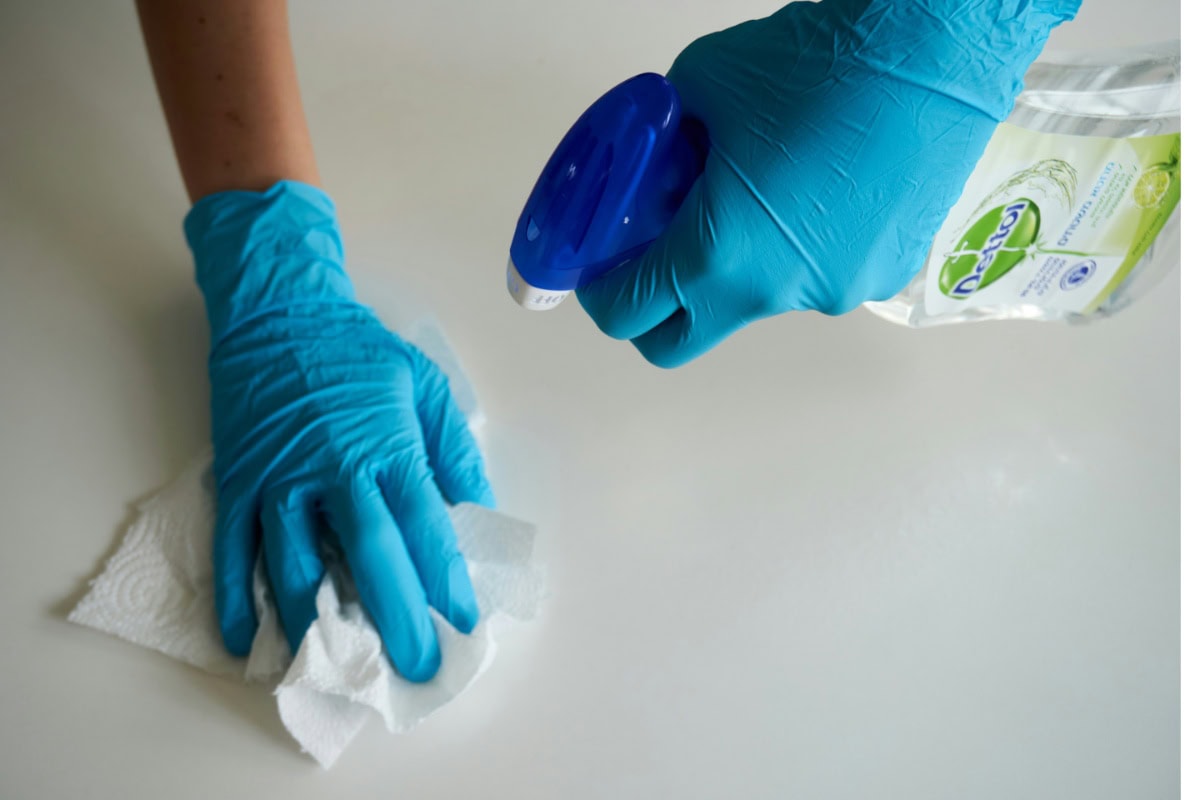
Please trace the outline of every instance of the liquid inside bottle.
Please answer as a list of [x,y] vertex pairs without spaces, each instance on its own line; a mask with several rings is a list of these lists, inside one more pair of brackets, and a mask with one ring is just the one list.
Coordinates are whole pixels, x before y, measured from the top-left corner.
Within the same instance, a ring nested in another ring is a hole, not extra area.
[[1085,322],[1115,314],[1142,296],[1179,263],[1180,132],[1180,42],[1176,41],[1144,48],[1065,56],[1046,55],[1032,66],[1010,117],[1000,126],[939,233],[922,269],[904,290],[890,300],[866,304],[871,311],[888,320],[913,327],[993,319],[1023,319]]

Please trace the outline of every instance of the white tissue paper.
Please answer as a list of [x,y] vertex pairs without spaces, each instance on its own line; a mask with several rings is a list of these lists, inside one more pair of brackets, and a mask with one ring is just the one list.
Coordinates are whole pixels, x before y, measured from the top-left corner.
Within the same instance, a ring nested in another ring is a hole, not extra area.
[[[282,722],[301,747],[327,769],[335,762],[374,711],[392,732],[404,732],[465,691],[488,667],[495,655],[497,631],[510,622],[528,622],[536,616],[543,598],[543,571],[531,562],[535,533],[533,526],[478,506],[463,503],[449,510],[475,589],[481,617],[471,635],[463,635],[431,611],[442,650],[442,666],[433,680],[422,684],[409,683],[394,671],[342,568],[333,561],[317,595],[318,615],[293,659],[277,618],[261,562],[256,575],[255,594],[260,623],[248,659],[233,658],[223,646],[215,614],[211,552],[215,505],[210,452],[197,459],[173,482],[142,503],[119,548],[68,618],[73,622],[103,631],[215,673],[275,684],[274,692]],[[477,432],[482,419],[470,385],[437,328],[427,323],[411,330],[409,337],[447,372],[453,393]]]

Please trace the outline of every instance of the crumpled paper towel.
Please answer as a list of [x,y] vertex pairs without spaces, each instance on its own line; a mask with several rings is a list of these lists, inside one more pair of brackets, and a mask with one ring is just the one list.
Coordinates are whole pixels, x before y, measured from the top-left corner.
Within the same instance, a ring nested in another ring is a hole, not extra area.
[[[531,525],[475,505],[461,504],[449,510],[477,595],[480,622],[470,636],[461,634],[432,611],[442,652],[442,666],[433,680],[422,684],[409,683],[395,672],[383,651],[379,636],[358,602],[344,565],[329,550],[329,570],[317,594],[318,615],[293,659],[276,615],[261,562],[258,566],[254,590],[260,623],[248,659],[236,659],[223,648],[215,613],[211,553],[215,506],[210,452],[194,461],[177,479],[142,503],[120,546],[68,619],[164,653],[210,672],[277,684],[274,691],[282,722],[301,747],[326,768],[332,765],[375,711],[391,732],[405,732],[463,692],[487,669],[495,655],[497,632],[508,622],[533,620],[542,602],[543,571],[531,562],[535,531]],[[442,366],[469,421],[481,421],[471,388],[437,329],[427,324],[408,337]]]

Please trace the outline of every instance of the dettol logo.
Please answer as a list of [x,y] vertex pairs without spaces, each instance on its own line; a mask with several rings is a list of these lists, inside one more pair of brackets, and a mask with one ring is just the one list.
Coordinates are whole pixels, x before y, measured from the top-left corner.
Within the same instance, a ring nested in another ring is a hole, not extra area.
[[949,254],[941,269],[939,287],[943,294],[953,299],[965,299],[1000,278],[1028,256],[1032,250],[1040,225],[1040,213],[1036,203],[1026,198],[1022,198],[994,208],[982,215],[963,235],[953,253]]

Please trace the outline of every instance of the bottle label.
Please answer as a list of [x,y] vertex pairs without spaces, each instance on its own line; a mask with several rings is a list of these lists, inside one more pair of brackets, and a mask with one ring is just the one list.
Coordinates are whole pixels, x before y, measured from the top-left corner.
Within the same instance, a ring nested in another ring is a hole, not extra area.
[[930,316],[953,314],[968,307],[991,308],[1030,305],[1052,310],[1085,314],[1094,311],[1129,274],[1172,214],[1180,199],[1180,134],[1170,134],[1126,139],[1041,133],[1002,122],[936,238],[930,254],[925,291],[925,309]]

